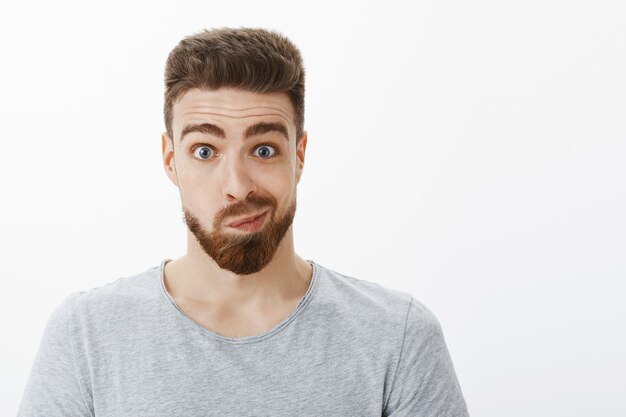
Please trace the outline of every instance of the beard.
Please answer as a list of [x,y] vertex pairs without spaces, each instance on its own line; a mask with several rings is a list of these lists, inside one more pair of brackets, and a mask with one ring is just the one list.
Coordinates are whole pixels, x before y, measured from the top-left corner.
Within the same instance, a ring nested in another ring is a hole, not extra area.
[[[292,201],[285,214],[278,218],[276,212],[277,203],[273,198],[255,197],[242,202],[233,204],[218,212],[213,223],[213,231],[209,232],[204,229],[197,218],[183,206],[184,220],[206,254],[212,258],[221,269],[228,270],[238,275],[247,275],[255,273],[263,269],[272,259],[280,243],[293,222],[296,210],[296,198]],[[261,229],[253,233],[238,234],[225,232],[224,219],[231,216],[237,216],[260,211],[266,208],[270,208],[266,216],[270,216],[269,220],[265,219]]]

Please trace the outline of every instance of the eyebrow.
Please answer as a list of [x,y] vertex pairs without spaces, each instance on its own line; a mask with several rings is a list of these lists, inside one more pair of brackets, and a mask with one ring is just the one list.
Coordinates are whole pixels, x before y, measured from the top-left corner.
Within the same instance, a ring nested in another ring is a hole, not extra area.
[[[247,139],[251,137],[267,133],[272,131],[281,133],[284,138],[289,141],[288,129],[282,122],[259,122],[248,127],[244,133],[244,139]],[[185,135],[192,132],[199,132],[213,135],[221,139],[225,139],[226,136],[223,130],[217,125],[209,123],[201,123],[203,124],[189,125],[182,130],[180,142],[184,139]]]

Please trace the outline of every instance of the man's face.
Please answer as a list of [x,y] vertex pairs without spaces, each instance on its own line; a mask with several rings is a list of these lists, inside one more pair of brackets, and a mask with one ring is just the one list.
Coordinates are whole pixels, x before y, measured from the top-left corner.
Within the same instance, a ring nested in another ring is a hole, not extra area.
[[[213,91],[193,89],[184,94],[173,106],[172,128],[174,135],[173,145],[165,132],[162,138],[163,157],[166,173],[180,190],[185,222],[204,251],[223,269],[242,275],[258,272],[270,262],[293,221],[296,209],[296,187],[302,173],[306,143],[306,133],[296,148],[293,107],[286,93],[259,94],[242,90],[221,88]],[[237,226],[238,221],[261,213],[265,214],[257,221]]]

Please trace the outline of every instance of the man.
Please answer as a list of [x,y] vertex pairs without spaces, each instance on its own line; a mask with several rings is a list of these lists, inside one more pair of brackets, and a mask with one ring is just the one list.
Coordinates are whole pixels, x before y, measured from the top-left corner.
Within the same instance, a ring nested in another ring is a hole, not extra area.
[[18,416],[431,416],[467,416],[467,410],[438,320],[428,308],[409,294],[336,272],[294,253],[292,223],[296,209],[296,189],[304,167],[307,135],[304,129],[304,70],[299,50],[286,38],[273,30],[221,28],[186,37],[169,54],[165,74],[165,131],[162,136],[162,153],[166,174],[179,191],[188,232],[188,254],[176,260],[167,259],[138,275],[121,278],[105,286],[71,294],[50,316],[20,406]]

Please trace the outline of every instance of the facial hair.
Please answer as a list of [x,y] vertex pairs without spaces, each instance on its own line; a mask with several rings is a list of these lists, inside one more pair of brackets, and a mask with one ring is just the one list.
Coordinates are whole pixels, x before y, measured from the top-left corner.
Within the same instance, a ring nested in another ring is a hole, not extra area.
[[[255,273],[263,269],[272,259],[280,243],[293,222],[296,210],[296,197],[281,218],[276,218],[276,202],[273,198],[254,197],[242,202],[234,204],[222,210],[216,215],[213,224],[213,231],[209,232],[204,229],[197,217],[183,206],[184,220],[206,254],[212,258],[221,269],[228,270],[238,275],[247,275]],[[261,229],[253,233],[238,234],[224,232],[224,219],[231,216],[238,216],[260,211],[265,208],[270,208],[266,215],[270,216]]]

